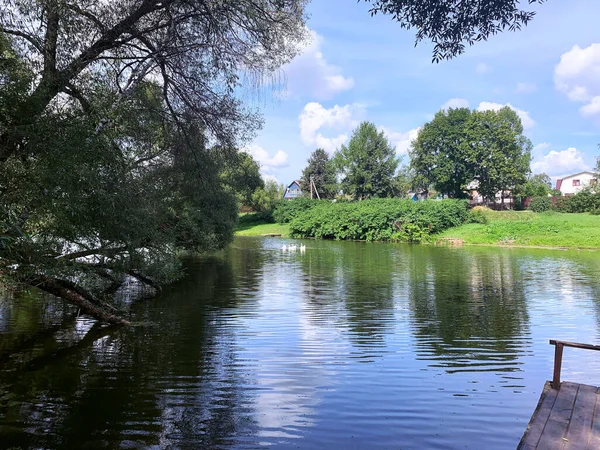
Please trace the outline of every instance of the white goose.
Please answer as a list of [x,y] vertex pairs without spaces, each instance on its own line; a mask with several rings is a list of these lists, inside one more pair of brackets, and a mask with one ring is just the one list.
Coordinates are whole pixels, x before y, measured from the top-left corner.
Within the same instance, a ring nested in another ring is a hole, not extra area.
[[301,252],[305,252],[306,250],[306,246],[302,244],[300,244],[300,250]]

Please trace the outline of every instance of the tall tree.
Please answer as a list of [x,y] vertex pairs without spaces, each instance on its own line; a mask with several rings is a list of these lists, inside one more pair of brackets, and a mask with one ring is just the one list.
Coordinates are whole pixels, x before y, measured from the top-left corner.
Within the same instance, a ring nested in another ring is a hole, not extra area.
[[265,187],[265,183],[261,176],[259,163],[253,159],[251,155],[245,152],[240,152],[235,149],[224,149],[216,147],[212,149],[215,158],[221,159],[223,168],[221,175],[223,182],[236,196],[240,205],[251,206],[253,193],[258,189]]
[[[493,35],[506,30],[514,31],[520,29],[533,19],[535,12],[531,10],[520,9],[520,0],[364,0],[372,4],[371,16],[379,13],[393,16],[394,20],[398,21],[401,27],[408,29],[417,28],[416,43],[428,38],[434,43],[433,60],[437,62],[444,59],[449,59],[464,52],[465,44],[472,45],[476,42],[486,40]],[[526,0],[529,5],[542,3],[546,0]]]
[[473,179],[475,174],[474,162],[468,159],[463,145],[466,125],[471,119],[471,111],[467,108],[440,110],[431,121],[425,124],[414,141],[410,152],[411,162],[411,167],[415,174],[416,187],[422,190],[428,190],[431,185],[437,191],[452,198],[467,198],[466,187]]
[[301,180],[304,190],[306,193],[311,191],[310,184],[312,180],[320,198],[333,198],[336,192],[336,175],[334,166],[327,153],[323,149],[319,148],[312,153],[307,161],[307,165],[303,171]]
[[354,130],[350,140],[348,146],[342,145],[334,157],[334,163],[342,178],[341,186],[345,194],[349,194],[355,199],[364,199],[372,197],[391,197],[394,192],[394,177],[399,164],[399,160],[396,155],[395,150],[382,131],[378,132],[376,126],[372,123],[364,121]]
[[184,0],[125,0],[120,2],[0,0],[0,207],[0,277],[36,286],[79,305],[87,314],[121,324],[104,287],[121,283],[127,273],[155,286],[179,276],[177,250],[208,251],[224,247],[232,238],[237,216],[236,200],[222,173],[223,159],[236,153],[228,150],[218,157],[207,143],[230,149],[249,138],[260,125],[260,116],[237,99],[245,78],[262,84],[299,51],[295,44],[304,37],[304,0],[214,0],[191,2]]
[[234,146],[237,140],[253,132],[260,122],[254,111],[248,111],[236,97],[241,87],[242,72],[259,82],[266,79],[295,55],[299,48],[294,44],[304,36],[304,0],[236,0],[191,2],[186,0],[124,0],[117,3],[80,0],[65,2],[54,0],[0,0],[0,31],[13,40],[20,56],[34,72],[35,76],[27,94],[16,103],[7,126],[0,129],[0,161],[15,153],[36,152],[28,143],[27,131],[48,108],[71,101],[80,105],[84,112],[93,113],[90,109],[91,81],[109,84],[118,95],[114,99],[112,109],[97,117],[96,132],[111,124],[111,114],[121,103],[126,102],[141,81],[150,79],[158,83],[169,114],[176,120],[182,120],[184,112],[200,121],[206,133],[223,144]]
[[511,190],[525,182],[530,171],[530,167],[532,143],[523,133],[523,129],[520,118],[515,111],[507,106],[497,111],[473,111],[470,119],[466,126],[463,144],[467,160],[475,166],[475,178],[478,182],[478,191],[489,200],[493,200],[496,194],[503,191]]

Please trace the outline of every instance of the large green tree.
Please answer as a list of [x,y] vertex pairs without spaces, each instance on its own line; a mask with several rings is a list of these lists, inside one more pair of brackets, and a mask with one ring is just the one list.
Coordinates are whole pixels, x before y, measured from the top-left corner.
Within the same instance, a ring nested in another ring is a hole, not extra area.
[[226,186],[228,186],[237,198],[240,205],[247,206],[251,206],[253,193],[258,189],[266,187],[264,181],[260,173],[260,165],[249,153],[236,151],[235,149],[229,149],[215,148],[212,150],[214,158],[221,159],[223,168],[221,173],[221,177]]
[[304,0],[251,0],[190,2],[185,0],[125,0],[120,2],[0,0],[0,274],[6,282],[16,281],[36,286],[79,305],[85,312],[102,319],[122,323],[106,296],[129,275],[157,286],[179,276],[178,250],[209,251],[221,248],[231,240],[238,213],[233,186],[239,183],[222,172],[241,157],[233,150],[214,151],[215,144],[223,149],[235,149],[253,135],[260,123],[260,116],[238,99],[244,78],[263,83],[298,52],[297,43],[304,35]]
[[334,157],[334,163],[341,176],[341,185],[343,192],[359,200],[374,197],[380,198],[394,196],[394,179],[399,163],[395,150],[382,131],[378,131],[374,124],[364,121],[354,130],[348,145],[342,145]]
[[327,153],[324,149],[319,148],[312,153],[307,161],[307,165],[303,171],[301,180],[305,193],[311,192],[310,184],[312,180],[320,198],[333,198],[336,192],[336,177],[335,168]]
[[465,150],[464,144],[466,124],[471,120],[471,111],[467,108],[451,108],[447,110],[440,110],[431,121],[425,124],[412,144],[410,153],[411,167],[415,174],[415,182],[418,189],[427,191],[431,185],[437,191],[452,198],[467,198],[466,187],[473,179],[475,174],[474,162],[468,159]]
[[304,0],[228,0],[224,1],[150,0],[124,0],[117,3],[77,0],[66,2],[55,0],[0,0],[0,31],[13,40],[19,56],[35,74],[29,90],[16,102],[4,127],[0,129],[0,161],[16,153],[35,152],[28,135],[30,128],[48,109],[73,101],[85,112],[93,113],[89,99],[96,89],[92,82],[107,84],[119,95],[114,98],[112,108],[97,118],[96,130],[100,131],[112,123],[111,116],[121,103],[126,102],[141,80],[152,80],[158,84],[169,115],[175,120],[183,119],[183,114],[196,118],[203,126],[204,132],[221,143],[234,146],[240,138],[248,137],[260,123],[256,112],[245,108],[236,95],[243,87],[240,81],[249,77],[256,81],[266,80],[282,65],[288,62],[298,51],[297,43],[304,35]]
[[516,0],[364,0],[372,4],[371,15],[382,14],[391,15],[393,19],[400,23],[401,28],[411,29],[416,28],[416,44],[425,39],[431,40],[434,44],[433,55],[433,60],[438,61],[451,58],[464,52],[465,44],[472,45],[476,42],[486,40],[493,35],[505,30],[516,31],[533,19],[535,12],[530,9],[521,8],[521,3],[534,4],[541,4],[546,0],[526,0],[522,2]]
[[507,106],[497,111],[473,111],[471,118],[466,126],[463,144],[467,160],[475,166],[475,179],[478,183],[478,191],[489,200],[493,200],[497,193],[514,189],[525,182],[530,171],[532,142],[523,133],[523,127],[520,119],[516,112]]
[[486,198],[491,201],[499,191],[513,190],[523,185],[527,180],[530,163],[531,141],[524,135],[520,118],[509,106],[496,111],[471,111],[465,108],[444,110],[437,113],[432,121],[424,125],[412,145],[411,155],[411,166],[415,173],[415,184],[422,189],[427,189],[432,185],[438,192],[453,198],[468,198],[467,185],[474,181],[478,184],[477,190]]

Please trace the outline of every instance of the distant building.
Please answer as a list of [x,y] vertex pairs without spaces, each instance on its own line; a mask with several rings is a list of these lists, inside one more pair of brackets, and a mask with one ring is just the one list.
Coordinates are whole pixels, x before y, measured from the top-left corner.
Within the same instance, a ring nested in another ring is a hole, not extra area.
[[302,195],[301,184],[299,180],[294,180],[288,187],[287,186],[283,195],[283,199],[293,199],[301,196]]
[[578,193],[583,189],[592,185],[595,185],[597,181],[597,176],[594,172],[584,171],[558,179],[557,178],[556,189],[560,191],[562,195],[572,195]]
[[416,192],[412,192],[412,191],[407,194],[407,198],[408,198],[416,202],[418,201],[422,201],[428,198],[428,194],[426,191]]
[[[479,180],[472,180],[466,187],[468,194],[469,192],[470,198],[469,203],[474,206],[479,205],[487,204],[484,197],[480,194],[478,190],[479,186]],[[513,199],[511,190],[506,190],[502,191],[499,191],[495,194],[493,204],[502,205],[506,208],[512,208],[514,199]]]

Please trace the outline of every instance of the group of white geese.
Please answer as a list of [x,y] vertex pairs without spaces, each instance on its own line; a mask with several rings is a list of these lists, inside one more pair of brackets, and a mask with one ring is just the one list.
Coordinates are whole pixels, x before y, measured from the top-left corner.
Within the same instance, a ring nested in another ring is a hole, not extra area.
[[293,252],[297,251],[298,250],[303,253],[304,252],[306,251],[306,246],[302,244],[300,244],[300,246],[295,245],[297,244],[290,244],[289,246],[285,244],[284,244],[281,249],[284,252],[288,251]]

